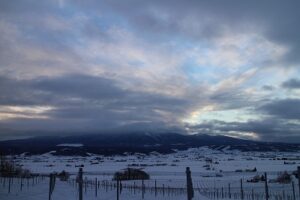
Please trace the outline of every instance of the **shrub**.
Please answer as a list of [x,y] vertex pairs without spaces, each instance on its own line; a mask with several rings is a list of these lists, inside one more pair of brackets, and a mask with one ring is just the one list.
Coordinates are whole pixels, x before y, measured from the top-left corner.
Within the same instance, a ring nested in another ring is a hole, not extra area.
[[139,169],[129,168],[126,169],[115,173],[114,176],[113,180],[146,180],[150,179],[150,178],[149,174]]

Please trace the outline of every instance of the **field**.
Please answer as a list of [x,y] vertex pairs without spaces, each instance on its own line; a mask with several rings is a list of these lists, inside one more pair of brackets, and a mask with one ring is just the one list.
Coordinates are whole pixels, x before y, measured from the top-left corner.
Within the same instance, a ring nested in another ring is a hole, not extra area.
[[[149,155],[139,154],[130,154],[119,156],[108,156],[92,155],[85,157],[74,156],[70,157],[62,156],[53,156],[50,152],[46,154],[33,156],[19,155],[12,158],[15,164],[39,174],[39,177],[26,179],[14,178],[14,180],[9,180],[9,178],[1,178],[0,187],[0,199],[10,200],[11,199],[21,200],[26,199],[47,199],[49,191],[49,179],[48,175],[55,172],[60,173],[63,169],[71,174],[69,181],[62,181],[56,179],[55,187],[52,195],[52,199],[78,199],[78,186],[76,179],[80,167],[83,167],[83,199],[116,199],[119,190],[119,199],[186,199],[186,167],[190,167],[194,191],[194,199],[249,199],[254,200],[265,199],[266,192],[265,187],[266,182],[262,181],[255,183],[249,182],[254,176],[267,174],[269,199],[299,199],[298,179],[291,175],[291,182],[287,183],[274,183],[280,173],[286,171],[290,174],[300,166],[300,152],[244,152],[228,150],[226,147],[221,150],[212,149],[207,147],[185,150],[170,154],[164,155],[154,152]],[[142,169],[150,175],[150,180],[121,181],[121,186],[117,186],[116,181],[112,180],[114,173],[128,167]],[[10,182],[10,188],[8,188],[8,182]]]

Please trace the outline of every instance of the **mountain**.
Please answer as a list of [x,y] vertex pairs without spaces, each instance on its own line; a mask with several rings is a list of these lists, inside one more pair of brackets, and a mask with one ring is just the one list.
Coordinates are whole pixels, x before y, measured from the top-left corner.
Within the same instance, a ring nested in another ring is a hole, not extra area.
[[108,155],[128,153],[149,153],[155,151],[161,153],[171,153],[175,150],[184,150],[190,148],[205,146],[222,150],[223,148],[236,149],[243,151],[296,151],[300,150],[300,146],[298,144],[276,143],[259,142],[255,141],[245,140],[224,136],[213,136],[200,134],[194,135],[186,135],[175,133],[148,133],[136,132],[134,133],[110,134],[88,134],[72,136],[66,136],[36,137],[27,139],[17,140],[0,141],[0,151],[4,154],[20,154],[26,152],[29,154],[43,154],[51,151],[56,155],[80,155],[85,156],[89,153]]

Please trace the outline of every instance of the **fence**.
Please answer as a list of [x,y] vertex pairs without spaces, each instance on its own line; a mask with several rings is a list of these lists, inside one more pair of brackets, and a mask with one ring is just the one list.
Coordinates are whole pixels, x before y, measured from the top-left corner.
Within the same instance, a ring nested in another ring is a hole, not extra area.
[[[20,177],[0,177],[0,199],[18,199],[23,194],[32,196],[39,195],[40,199],[76,199],[80,200],[101,199],[173,199],[216,199],[265,200],[295,200],[300,199],[300,188],[299,180],[295,179],[290,183],[284,184],[274,183],[270,182],[266,174],[261,174],[266,177],[264,181],[256,183],[251,183],[243,179],[213,178],[208,178],[196,176],[186,171],[186,179],[176,179],[176,176],[169,179],[162,179],[158,178],[147,180],[132,180],[128,181],[116,180],[103,176],[103,173],[94,173],[84,172],[81,168],[78,173],[72,174],[66,182],[55,181],[55,174],[42,174],[26,178]],[[64,196],[60,197],[59,193],[63,193],[69,197]],[[298,166],[298,174],[300,169]]]
[[257,200],[263,200],[267,199],[272,200],[291,200],[300,199],[299,194],[299,190],[297,191],[296,187],[296,183],[293,181],[287,184],[271,183],[267,183],[266,187],[266,182],[256,183],[249,183],[244,180],[236,181],[224,181],[216,186],[211,186],[214,184],[207,182],[199,182],[197,188],[199,188],[201,194],[211,199],[234,199]]
[[114,190],[116,191],[116,199],[119,200],[123,190],[127,190],[130,194],[134,194],[141,193],[142,200],[144,199],[146,192],[152,194],[156,197],[159,195],[171,197],[169,196],[180,196],[187,195],[187,200],[191,200],[193,196],[193,191],[191,173],[189,168],[186,169],[186,173],[187,181],[186,187],[178,187],[168,185],[164,183],[158,184],[157,180],[141,180],[123,181],[118,179],[114,181],[106,180],[101,181],[96,178],[93,180],[86,179],[88,178],[83,179],[83,171],[80,167],[78,175],[76,179],[68,179],[68,183],[74,187],[78,188],[79,200],[83,200],[83,189],[85,194],[87,192],[87,188],[93,188],[96,198],[98,195],[98,190],[102,188],[107,192],[110,188],[111,191]]

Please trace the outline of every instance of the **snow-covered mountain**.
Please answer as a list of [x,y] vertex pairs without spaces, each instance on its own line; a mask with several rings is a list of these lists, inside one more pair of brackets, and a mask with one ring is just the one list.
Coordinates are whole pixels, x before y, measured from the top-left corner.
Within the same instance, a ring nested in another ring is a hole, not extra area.
[[275,143],[270,143],[245,140],[224,136],[213,136],[200,134],[194,135],[186,135],[175,133],[146,133],[137,132],[133,133],[111,134],[85,134],[74,136],[62,136],[40,137],[18,140],[0,141],[0,151],[6,154],[18,154],[26,152],[30,154],[42,154],[51,151],[56,151],[56,155],[88,155],[88,153],[103,154],[103,155],[122,154],[126,152],[137,153],[135,152],[147,153],[155,151],[162,153],[169,153],[174,152],[175,149],[182,150],[194,147],[208,146],[215,149],[220,149],[224,148],[237,149],[244,151],[290,151],[299,150],[300,146],[297,144]]

